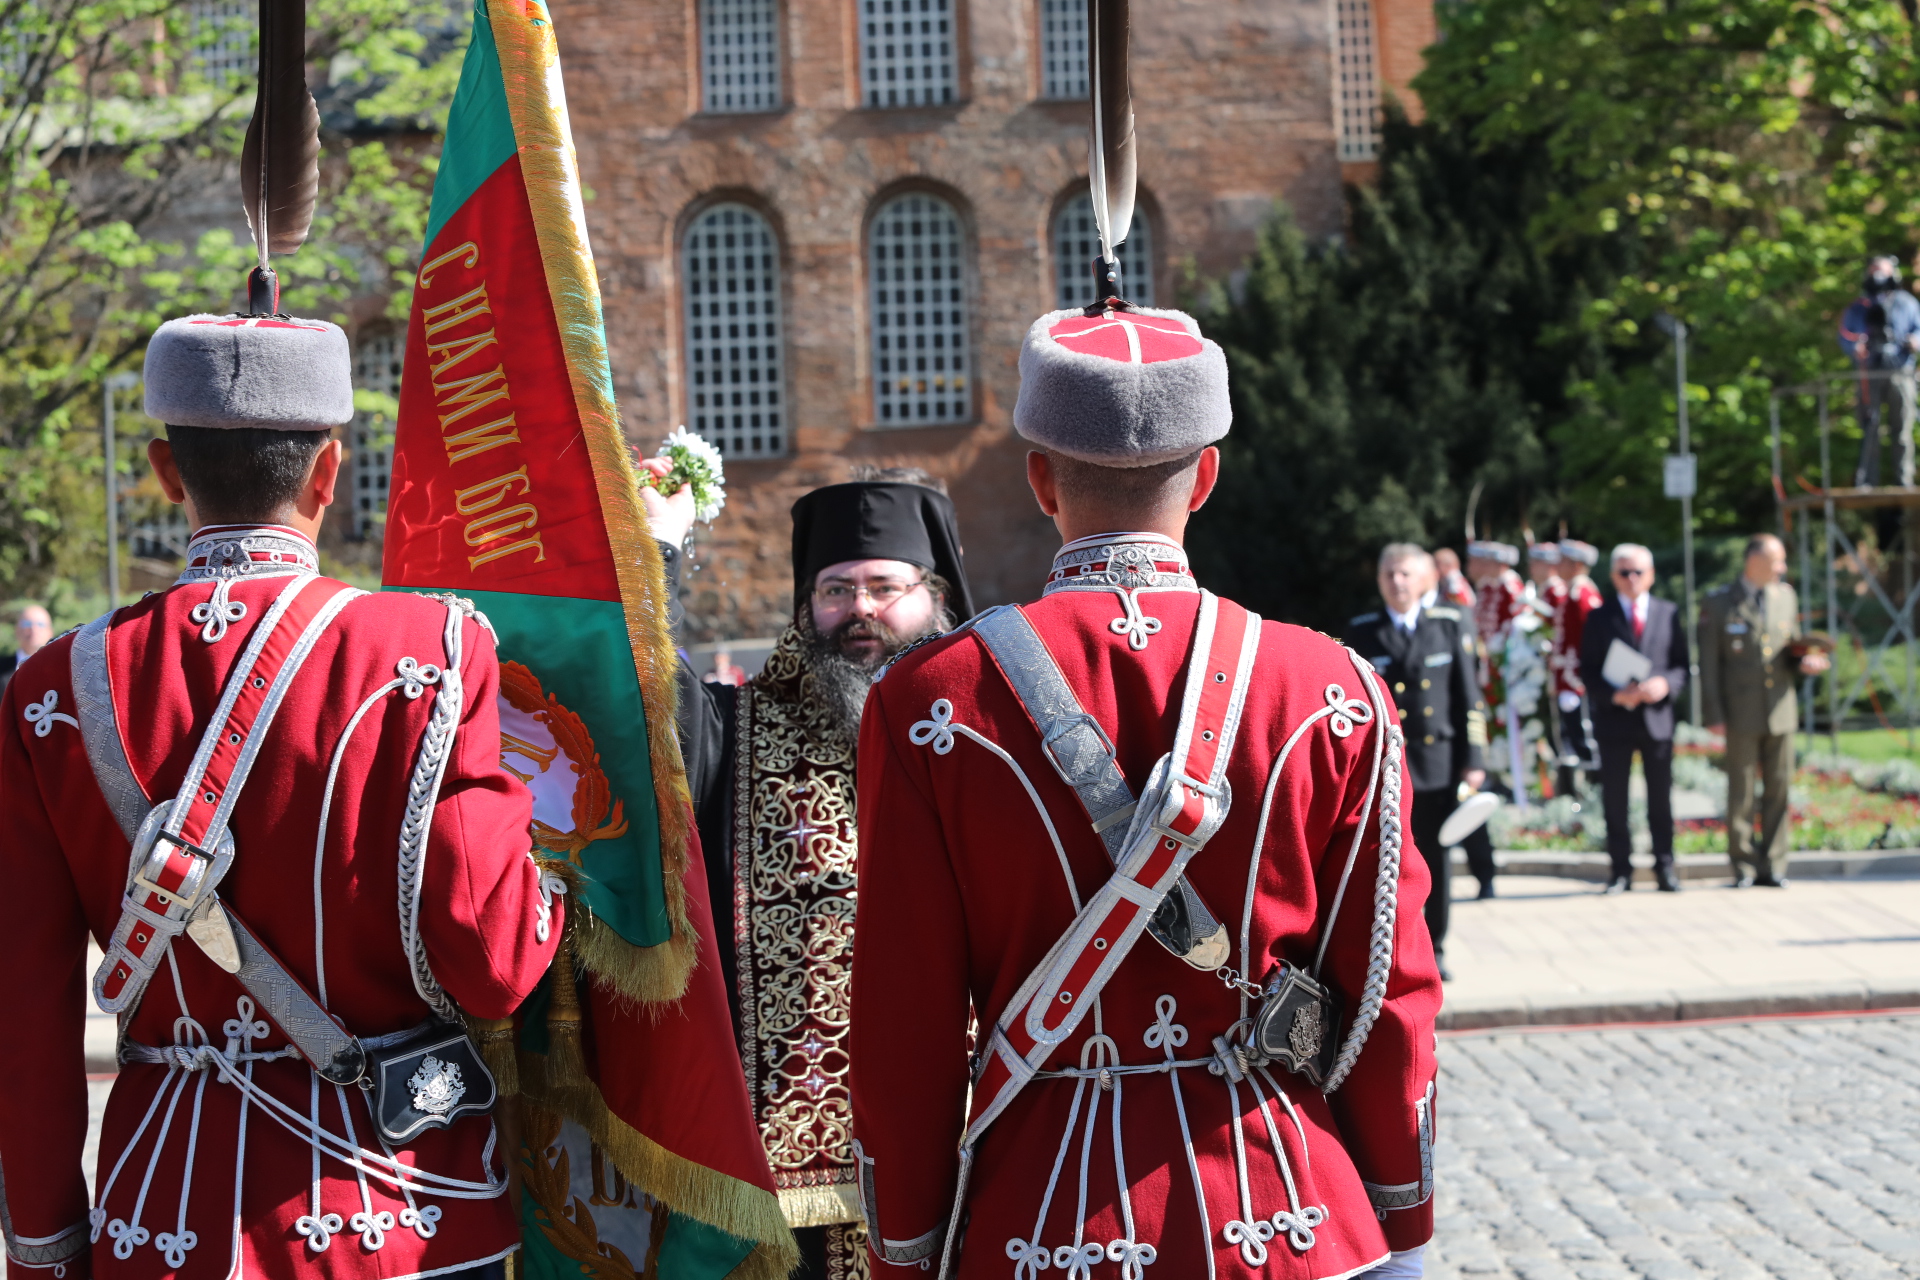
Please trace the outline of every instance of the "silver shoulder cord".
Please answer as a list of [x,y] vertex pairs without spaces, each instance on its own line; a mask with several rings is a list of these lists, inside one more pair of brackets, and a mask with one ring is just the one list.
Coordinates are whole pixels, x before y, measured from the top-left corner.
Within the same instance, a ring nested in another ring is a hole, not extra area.
[[1395,717],[1389,716],[1373,666],[1351,649],[1345,649],[1368,692],[1375,720],[1383,732],[1376,736],[1374,764],[1360,826],[1322,930],[1312,973],[1318,978],[1355,864],[1376,792],[1379,803],[1379,853],[1367,966],[1360,1004],[1322,1092],[1328,1095],[1338,1089],[1354,1066],[1381,1011],[1393,962],[1397,914],[1398,879],[1402,858],[1402,833],[1400,817],[1402,734]]
[[420,902],[424,882],[428,837],[464,705],[461,671],[463,640],[461,623],[467,615],[458,601],[448,600],[444,639],[446,661],[409,786],[407,805],[401,826],[398,865],[401,938],[410,960],[411,975],[417,993],[444,1021],[459,1023],[460,1011],[435,978],[419,928]]

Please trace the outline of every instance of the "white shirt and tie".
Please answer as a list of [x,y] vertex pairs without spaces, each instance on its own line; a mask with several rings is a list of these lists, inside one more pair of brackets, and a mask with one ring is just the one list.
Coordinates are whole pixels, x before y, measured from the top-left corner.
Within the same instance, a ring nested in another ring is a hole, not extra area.
[[1386,612],[1390,620],[1397,629],[1410,636],[1417,630],[1418,622],[1422,607],[1422,601],[1416,601],[1412,607],[1404,614],[1394,611],[1390,606],[1386,606]]
[[1637,644],[1643,636],[1647,617],[1650,593],[1644,593],[1631,599],[1623,595],[1618,597],[1624,614],[1632,629]]

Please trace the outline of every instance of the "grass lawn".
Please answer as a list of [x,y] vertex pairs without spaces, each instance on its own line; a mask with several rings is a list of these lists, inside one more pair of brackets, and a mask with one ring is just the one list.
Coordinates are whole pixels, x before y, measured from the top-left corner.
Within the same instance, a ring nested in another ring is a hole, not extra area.
[[[1904,733],[1842,733],[1842,749],[1855,763],[1836,770],[1830,758],[1804,760],[1796,774],[1791,799],[1792,848],[1804,850],[1856,851],[1920,846],[1920,796],[1911,785],[1888,785],[1887,771],[1913,767],[1889,763],[1906,758]],[[1525,817],[1509,809],[1496,815],[1494,835],[1498,847],[1519,850],[1600,851],[1605,845],[1597,788],[1577,812],[1566,798],[1537,806]],[[1675,787],[1725,796],[1718,754],[1701,744],[1681,744],[1675,756]],[[1725,852],[1727,836],[1723,820],[1695,819],[1676,822],[1675,851],[1685,854]],[[1635,800],[1631,820],[1636,831],[1644,831],[1645,802]]]
[[[1907,733],[1904,728],[1890,730],[1843,731],[1838,735],[1840,755],[1879,764],[1899,757],[1920,762],[1920,750],[1909,750]],[[1827,734],[1818,734],[1810,739],[1804,733],[1798,736],[1798,751],[1803,757],[1812,751],[1824,754],[1829,750]],[[1920,745],[1920,726],[1915,731],[1915,743]]]

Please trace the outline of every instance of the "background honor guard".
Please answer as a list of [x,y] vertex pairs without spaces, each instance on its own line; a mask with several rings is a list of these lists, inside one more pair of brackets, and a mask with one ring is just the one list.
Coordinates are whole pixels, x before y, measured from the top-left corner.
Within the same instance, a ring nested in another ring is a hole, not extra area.
[[[861,716],[875,671],[909,644],[948,629],[972,613],[952,503],[923,473],[897,470],[893,479],[828,486],[805,495],[792,508],[796,615],[760,672],[741,688],[698,682],[682,667],[683,742],[749,1088],[783,1209],[801,1244],[803,1276],[835,1280],[866,1273],[850,1138],[847,1075],[848,994],[856,885],[855,754]],[[668,498],[643,488],[653,528],[672,554],[693,517],[687,490]]]
[[[1794,766],[1794,736],[1798,721],[1796,677],[1824,672],[1830,663],[1824,653],[1802,651],[1795,643],[1800,637],[1797,595],[1785,580],[1786,552],[1778,537],[1762,533],[1747,540],[1742,574],[1732,583],[1708,595],[1702,604],[1699,624],[1702,709],[1707,728],[1726,737],[1725,765],[1729,776],[1727,822],[1734,886],[1784,887],[1789,844],[1789,795]],[[1758,771],[1764,796],[1759,836],[1754,832],[1754,775]]]
[[[861,732],[860,891],[850,1045],[860,1194],[877,1262],[950,1276],[1033,1276],[1050,1266],[1072,1276],[1350,1276],[1392,1261],[1409,1277],[1432,1230],[1433,1023],[1441,992],[1421,912],[1428,870],[1404,848],[1406,771],[1394,707],[1369,663],[1320,634],[1259,619],[1199,588],[1181,545],[1188,517],[1212,492],[1231,415],[1225,357],[1187,315],[1105,302],[1041,316],[1024,341],[1014,428],[1029,441],[1028,480],[1065,541],[1038,602],[998,608],[897,660],[874,686]],[[1131,114],[1125,102],[1124,4],[1093,5],[1094,183],[1104,294],[1119,294],[1115,228],[1127,228],[1133,203]],[[978,1013],[978,1070],[969,1072],[969,1015]]]
[[[1565,753],[1566,727],[1562,725],[1557,704],[1557,626],[1564,609],[1568,587],[1557,570],[1563,556],[1556,542],[1534,542],[1530,540],[1527,550],[1529,579],[1527,586],[1528,603],[1538,620],[1538,643],[1545,665],[1544,692],[1547,704],[1543,718],[1549,726],[1549,736],[1541,752],[1543,761],[1549,748],[1552,752],[1554,765]],[[1555,794],[1559,788],[1549,786],[1546,793]]]
[[[560,909],[528,851],[532,797],[500,764],[496,658],[488,627],[458,600],[362,592],[320,575],[313,539],[334,496],[342,454],[328,430],[353,416],[348,343],[339,328],[319,320],[199,315],[163,324],[147,349],[146,412],[168,426],[148,451],[158,481],[196,530],[179,583],[59,639],[23,664],[0,703],[0,808],[7,882],[34,904],[0,935],[0,956],[35,979],[8,986],[0,1140],[10,1269],[141,1276],[496,1274],[519,1238],[489,1105],[495,1087],[460,1020],[507,1018],[540,978],[561,938]],[[89,1109],[82,1041],[87,979],[103,1007],[121,1013],[121,1067],[106,1105],[92,1212],[81,1165]],[[109,952],[96,973],[83,965],[89,936]]]
[[[1351,619],[1343,642],[1371,662],[1390,688],[1407,741],[1407,766],[1412,787],[1411,834],[1429,869],[1433,884],[1424,913],[1442,978],[1449,978],[1443,955],[1449,915],[1450,851],[1442,847],[1439,829],[1458,803],[1461,783],[1475,791],[1484,784],[1485,710],[1480,694],[1472,626],[1457,608],[1443,605],[1423,606],[1421,597],[1433,573],[1429,554],[1413,544],[1399,543],[1384,547],[1379,559],[1378,578],[1384,609]],[[1489,876],[1483,896],[1492,896]]]
[[1458,555],[1451,548],[1441,547],[1432,552],[1437,580],[1430,592],[1436,603],[1444,603],[1471,611],[1475,603],[1474,590],[1461,569]]
[[[1519,563],[1519,550],[1509,544],[1478,539],[1468,544],[1467,574],[1475,588],[1474,621],[1483,652],[1482,688],[1494,734],[1505,735],[1511,718],[1506,693],[1507,641],[1515,622],[1525,610],[1525,584],[1513,567]],[[1524,788],[1524,778],[1516,776],[1510,779],[1517,796]],[[1502,758],[1499,764],[1513,773],[1513,762]]]
[[1599,551],[1591,544],[1573,539],[1560,540],[1561,559],[1556,571],[1566,584],[1566,592],[1554,621],[1553,686],[1563,732],[1559,791],[1578,797],[1577,774],[1599,769],[1593,734],[1591,710],[1580,673],[1581,639],[1586,618],[1603,603],[1601,595],[1589,572],[1598,562]]

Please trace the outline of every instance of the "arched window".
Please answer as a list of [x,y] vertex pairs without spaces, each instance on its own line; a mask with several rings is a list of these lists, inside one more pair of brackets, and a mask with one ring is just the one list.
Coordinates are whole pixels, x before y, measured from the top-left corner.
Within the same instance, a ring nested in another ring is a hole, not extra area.
[[867,106],[884,108],[946,104],[956,100],[950,0],[859,0],[862,83]]
[[[1051,237],[1054,253],[1057,304],[1061,309],[1090,305],[1096,298],[1091,263],[1100,250],[1090,194],[1083,194],[1063,206],[1055,216]],[[1129,232],[1119,248],[1122,293],[1128,301],[1145,307],[1155,305],[1150,224],[1136,206]]]
[[944,199],[916,192],[890,200],[875,216],[869,233],[873,307],[874,396],[876,420],[883,426],[967,421],[971,417],[967,285],[964,268],[964,240],[958,215]]
[[1379,94],[1374,16],[1371,0],[1336,0],[1336,121],[1338,140],[1338,159],[1343,162],[1368,162],[1377,157]]
[[780,92],[775,0],[701,0],[699,13],[701,31],[703,106],[707,112],[754,112],[775,110],[780,104]]
[[[395,420],[390,413],[356,412],[351,429],[352,467],[351,511],[353,532],[356,538],[378,540],[383,534],[389,495]],[[401,336],[388,332],[360,337],[355,344],[353,358],[355,387],[397,398],[400,389],[404,347]]]
[[1043,98],[1057,100],[1085,99],[1089,93],[1086,3],[1082,0],[1043,0],[1041,17],[1043,58]]
[[725,457],[765,457],[786,451],[782,411],[780,273],[777,242],[766,219],[743,204],[723,203],[709,208],[692,221],[683,241],[687,365],[691,373],[688,416],[695,432],[715,444]]

